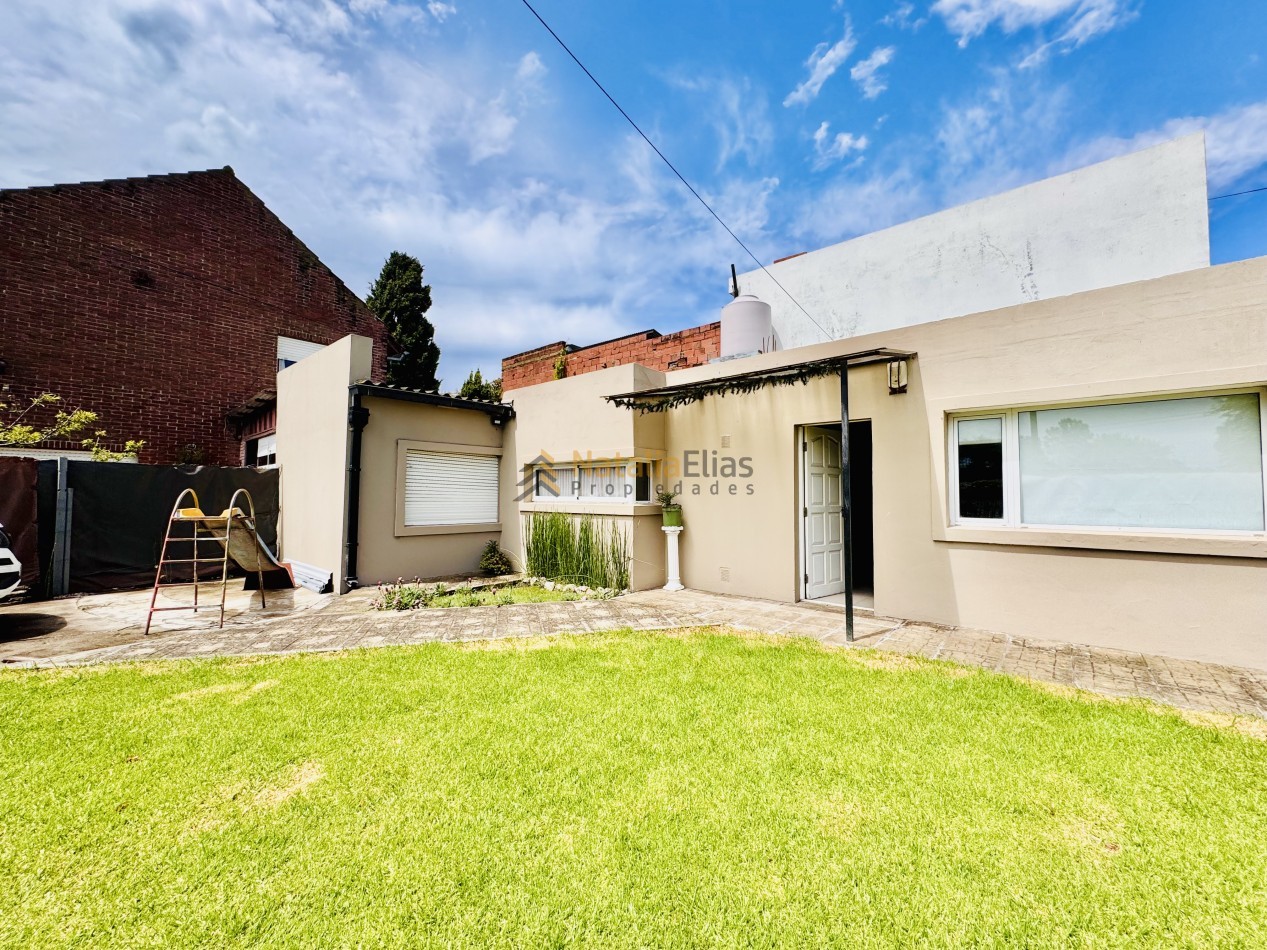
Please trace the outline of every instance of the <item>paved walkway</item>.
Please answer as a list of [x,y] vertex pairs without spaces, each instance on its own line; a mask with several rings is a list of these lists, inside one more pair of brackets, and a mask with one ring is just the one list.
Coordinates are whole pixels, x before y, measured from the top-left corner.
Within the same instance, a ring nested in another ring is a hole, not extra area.
[[[806,635],[831,645],[846,646],[843,615],[820,608],[687,591],[680,592],[646,591],[607,600],[386,613],[369,611],[367,592],[317,603],[297,614],[232,625],[222,629],[196,629],[162,633],[124,644],[24,661],[21,666],[72,665],[139,660],[320,651],[622,629],[650,630],[713,625],[778,634]],[[855,646],[952,661],[1027,678],[1122,697],[1142,697],[1187,709],[1267,716],[1267,672],[962,629],[860,616],[857,620]]]

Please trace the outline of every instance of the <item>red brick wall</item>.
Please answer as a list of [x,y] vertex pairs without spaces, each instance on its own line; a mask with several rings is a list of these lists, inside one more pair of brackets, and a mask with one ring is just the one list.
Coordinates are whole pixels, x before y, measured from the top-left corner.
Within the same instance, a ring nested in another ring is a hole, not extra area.
[[503,391],[553,380],[556,376],[555,364],[560,354],[565,352],[566,376],[573,376],[609,367],[637,363],[661,371],[701,365],[720,355],[720,323],[711,323],[665,335],[649,330],[585,348],[576,349],[561,341],[503,359],[502,364]]
[[240,444],[224,416],[275,384],[278,335],[329,344],[352,332],[373,338],[376,377],[385,371],[385,329],[363,304],[232,172],[227,169],[117,181],[0,191],[0,359],[7,365],[0,374],[0,402],[19,404],[43,390],[61,394],[64,408],[81,407],[97,411],[113,448],[127,438],[146,440],[142,462],[176,462],[186,445],[197,446],[207,464],[239,465]]

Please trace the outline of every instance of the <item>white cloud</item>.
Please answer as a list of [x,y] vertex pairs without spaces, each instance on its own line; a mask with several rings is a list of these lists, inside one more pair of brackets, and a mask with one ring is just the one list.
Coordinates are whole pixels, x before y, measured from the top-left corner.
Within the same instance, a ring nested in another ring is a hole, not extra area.
[[936,137],[937,149],[933,172],[947,206],[995,193],[1041,177],[1050,155],[1064,147],[1070,98],[1068,87],[1043,83],[1035,73],[1017,73],[1000,68],[991,71],[989,82],[961,100],[944,106]]
[[442,22],[452,15],[456,14],[457,10],[455,5],[437,0],[429,0],[427,7],[428,12],[438,21]]
[[[1010,35],[1024,29],[1055,24],[1057,33],[1052,43],[1068,48],[1074,48],[1133,19],[1136,14],[1133,0],[936,0],[931,11],[941,16],[962,47],[994,25]],[[1037,50],[1040,58],[1051,44],[1045,44]]]
[[1211,187],[1217,191],[1232,187],[1250,173],[1267,167],[1267,99],[1256,103],[1232,108],[1212,116],[1194,116],[1171,119],[1157,128],[1126,137],[1108,136],[1099,137],[1072,150],[1053,166],[1052,173],[1082,166],[1159,144],[1181,136],[1201,131],[1206,132],[1207,168]]
[[670,76],[667,80],[672,87],[700,95],[704,99],[700,111],[717,136],[718,148],[717,170],[721,170],[735,158],[742,157],[751,165],[766,154],[774,138],[774,132],[769,118],[768,101],[764,92],[747,78]]
[[917,17],[915,5],[907,0],[903,0],[895,7],[893,11],[881,19],[880,23],[883,25],[914,32],[919,30],[927,21],[927,17]]
[[537,81],[545,75],[547,70],[539,54],[535,51],[530,51],[520,58],[516,71],[516,80],[521,83],[529,83]]
[[876,48],[870,56],[854,65],[850,71],[850,77],[862,87],[864,98],[875,99],[887,89],[887,81],[877,73],[892,61],[896,51],[894,46]]
[[820,43],[814,50],[806,62],[809,74],[783,101],[785,108],[796,104],[807,104],[817,97],[823,85],[850,57],[857,46],[850,23],[846,20],[844,36],[834,44]]
[[198,119],[181,119],[164,129],[165,137],[179,150],[191,155],[217,154],[244,146],[258,134],[257,122],[243,123],[221,105],[210,105],[203,109]]
[[823,121],[813,135],[816,158],[812,166],[817,170],[821,170],[847,157],[852,153],[865,151],[870,146],[866,135],[858,136],[845,132],[838,133],[834,136],[830,135],[828,121]]
[[936,209],[917,176],[906,164],[891,171],[872,174],[860,180],[843,177],[815,194],[812,200],[803,204],[794,225],[794,232],[813,246],[821,246],[880,229],[918,216]]
[[505,154],[510,151],[512,140],[519,120],[507,111],[505,93],[486,103],[471,102],[459,127],[469,147],[471,163],[478,163],[492,157]]

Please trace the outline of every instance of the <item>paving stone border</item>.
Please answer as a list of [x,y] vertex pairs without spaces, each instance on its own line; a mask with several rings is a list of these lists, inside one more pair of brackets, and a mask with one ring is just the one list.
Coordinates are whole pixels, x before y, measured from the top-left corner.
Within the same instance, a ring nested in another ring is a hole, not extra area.
[[711,625],[777,634],[809,636],[831,646],[869,648],[948,661],[1111,696],[1144,698],[1186,709],[1267,717],[1267,671],[1241,668],[965,629],[858,616],[855,643],[846,644],[842,614],[820,608],[691,591],[669,592],[657,590],[627,594],[613,599],[406,611],[367,611],[353,599],[334,599],[328,607],[265,623],[168,633],[131,643],[20,664],[24,666],[56,666],[233,655],[278,654],[631,629],[652,630]]

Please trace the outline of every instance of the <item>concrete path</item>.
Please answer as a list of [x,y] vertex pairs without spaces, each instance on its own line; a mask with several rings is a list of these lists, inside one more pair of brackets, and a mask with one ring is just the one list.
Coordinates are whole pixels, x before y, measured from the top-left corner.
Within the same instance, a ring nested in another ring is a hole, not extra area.
[[[623,629],[651,630],[713,625],[778,634],[809,636],[831,645],[846,647],[843,615],[835,610],[687,591],[678,592],[644,591],[611,600],[427,610],[399,613],[371,612],[366,590],[343,598],[327,597],[290,616],[269,615],[251,624],[246,610],[224,629],[198,628],[168,631],[108,647],[57,654],[48,643],[46,657],[24,659],[8,666],[59,666],[142,660],[320,651]],[[962,629],[860,616],[857,621],[855,646],[952,661],[1040,681],[1122,697],[1141,697],[1188,709],[1267,717],[1267,672]]]

